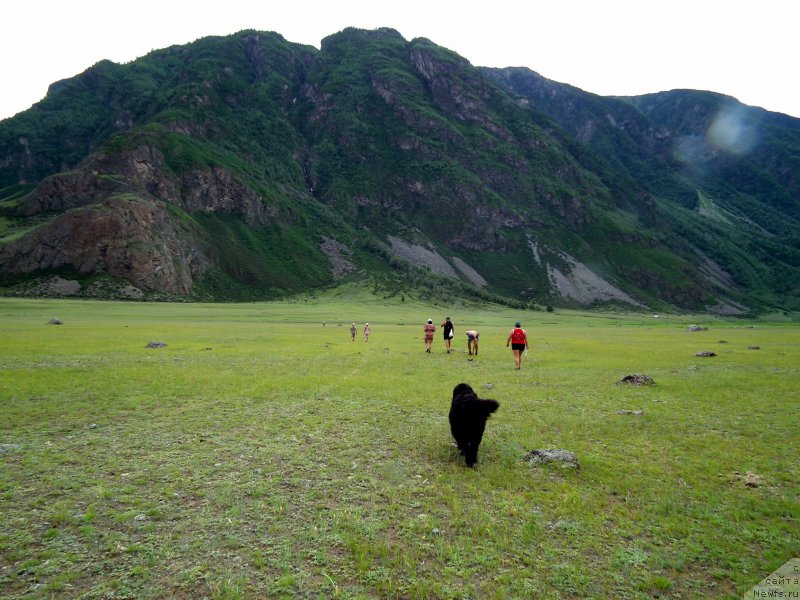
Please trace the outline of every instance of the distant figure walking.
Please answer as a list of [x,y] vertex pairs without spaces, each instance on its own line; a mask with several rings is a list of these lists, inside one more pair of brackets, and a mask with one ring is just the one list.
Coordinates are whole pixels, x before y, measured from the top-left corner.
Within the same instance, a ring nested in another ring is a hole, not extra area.
[[430,353],[433,340],[434,334],[436,327],[433,323],[432,319],[428,319],[426,324],[423,326],[424,336],[424,341],[426,349],[426,353]]
[[468,349],[469,355],[473,355],[473,349],[476,356],[478,354],[478,350],[479,332],[475,330],[468,330],[466,332],[468,343]]
[[365,341],[368,342],[370,333],[371,333],[370,328],[368,323],[365,323],[364,333]]
[[511,330],[507,339],[507,347],[511,344],[515,362],[515,367],[517,370],[521,368],[521,359],[523,351],[528,350],[528,341],[527,332],[521,328],[521,323],[516,321],[514,329]]
[[446,349],[447,353],[451,353],[451,341],[454,335],[454,326],[449,316],[445,320],[441,325],[443,329],[443,335]]
[[350,334],[352,340],[354,343],[357,332],[357,329],[355,323],[352,323],[350,330]]

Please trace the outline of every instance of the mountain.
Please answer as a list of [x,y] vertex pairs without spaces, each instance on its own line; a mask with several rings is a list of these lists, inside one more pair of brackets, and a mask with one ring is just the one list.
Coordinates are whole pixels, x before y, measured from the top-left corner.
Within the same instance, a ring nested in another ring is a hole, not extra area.
[[0,289],[10,294],[234,300],[268,298],[354,280],[370,282],[376,290],[443,298],[455,294],[516,304],[595,305],[610,303],[653,309],[679,308],[737,313],[768,309],[797,310],[800,287],[799,121],[708,92],[676,91],[631,98],[604,98],[544,78],[527,69],[483,69],[426,39],[406,40],[396,31],[347,29],[323,40],[320,50],[292,43],[275,33],[248,31],[164,49],[122,66],[104,60],[77,77],[53,84],[44,100],[25,112],[0,123]]

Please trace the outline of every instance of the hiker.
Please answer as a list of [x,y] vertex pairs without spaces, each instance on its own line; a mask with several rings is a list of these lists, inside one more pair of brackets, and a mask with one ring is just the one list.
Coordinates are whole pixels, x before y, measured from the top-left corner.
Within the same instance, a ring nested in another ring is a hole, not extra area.
[[357,329],[355,323],[353,322],[350,329],[350,333],[352,341],[354,342],[357,333]]
[[424,336],[424,341],[426,349],[426,353],[430,353],[433,339],[436,328],[433,323],[432,319],[428,319],[426,324],[423,326]]
[[368,342],[370,333],[371,333],[370,328],[368,323],[365,323],[364,333],[365,341]]
[[473,355],[473,349],[476,356],[478,354],[478,350],[479,332],[475,330],[466,330],[468,350],[469,355]]
[[511,330],[507,339],[507,347],[511,344],[515,362],[515,367],[518,371],[521,367],[521,361],[522,353],[528,349],[528,341],[527,332],[521,328],[521,323],[516,321],[514,329]]
[[454,327],[452,322],[449,315],[441,325],[443,329],[443,335],[446,349],[447,353],[451,353],[451,341],[454,335]]

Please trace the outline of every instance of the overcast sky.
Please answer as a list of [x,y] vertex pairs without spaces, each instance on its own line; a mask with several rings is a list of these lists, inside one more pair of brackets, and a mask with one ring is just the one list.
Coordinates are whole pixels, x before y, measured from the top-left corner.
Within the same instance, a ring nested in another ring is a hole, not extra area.
[[454,51],[477,66],[525,66],[548,78],[603,95],[633,95],[679,88],[706,89],[734,96],[744,103],[800,117],[800,80],[798,76],[800,3],[795,0],[617,0],[440,1],[362,2],[347,0],[212,0],[138,0],[130,3],[111,0],[13,0],[0,5],[3,24],[0,39],[0,119],[9,117],[43,98],[50,83],[76,75],[102,59],[125,63],[156,49],[190,42],[207,35],[226,35],[245,29],[276,31],[290,41],[319,47],[321,39],[351,25],[360,28],[394,27],[408,40],[422,36]]

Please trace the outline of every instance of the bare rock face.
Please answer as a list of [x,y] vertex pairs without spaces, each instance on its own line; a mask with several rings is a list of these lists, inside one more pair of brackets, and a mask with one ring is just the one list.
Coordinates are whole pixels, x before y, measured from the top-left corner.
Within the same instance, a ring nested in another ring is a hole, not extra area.
[[351,249],[345,245],[327,236],[323,236],[323,241],[320,246],[321,250],[326,254],[331,264],[331,271],[334,279],[339,279],[345,276],[354,270],[355,266],[350,259],[353,253]]
[[151,196],[165,200],[177,198],[178,193],[175,183],[166,173],[164,157],[161,152],[149,144],[144,143],[133,148],[114,153],[99,153],[89,158],[78,170],[54,175],[42,181],[17,209],[18,215],[27,216],[51,212],[61,212],[74,208],[96,204],[116,194],[127,193]]
[[61,213],[23,237],[0,247],[0,270],[19,274],[68,267],[82,274],[103,273],[126,279],[137,292],[158,290],[179,294],[188,294],[195,278],[206,270],[211,261],[189,235],[184,235],[186,227],[170,216],[166,203],[172,203],[189,212],[218,212],[241,215],[251,227],[266,224],[276,216],[275,209],[265,204],[260,196],[220,166],[194,169],[178,179],[168,167],[162,152],[144,140],[137,146],[110,153],[98,153],[86,160],[78,170],[52,176],[43,181],[15,210],[19,216],[31,216]]
[[234,178],[231,173],[220,167],[215,166],[208,169],[195,170],[183,177],[180,196],[178,202],[186,211],[193,212],[201,210],[243,215],[247,223],[252,226],[266,224],[276,216],[275,210],[271,207],[266,206],[258,194]]
[[201,273],[205,268],[207,261],[201,253],[183,240],[175,224],[168,216],[164,203],[155,200],[119,195],[110,198],[98,205],[70,211],[59,216],[20,239],[0,247],[0,268],[11,273],[25,273],[71,266],[80,274],[103,273],[123,278],[144,290],[161,290],[181,294],[189,292],[195,274]]

